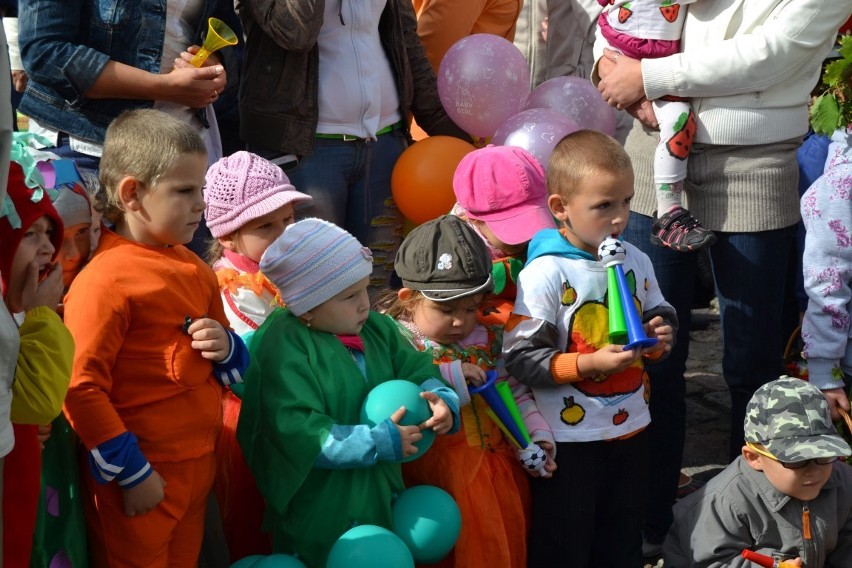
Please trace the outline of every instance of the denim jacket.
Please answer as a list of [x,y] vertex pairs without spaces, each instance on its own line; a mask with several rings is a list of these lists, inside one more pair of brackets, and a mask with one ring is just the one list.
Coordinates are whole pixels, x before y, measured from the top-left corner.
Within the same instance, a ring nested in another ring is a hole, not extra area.
[[[87,99],[84,94],[91,88],[110,59],[153,73],[159,73],[165,29],[167,0],[26,0],[19,4],[19,38],[23,63],[30,80],[20,105],[20,111],[43,124],[86,140],[102,144],[108,124],[122,112],[127,109],[153,107],[153,100]],[[202,14],[191,42],[200,45],[207,28],[207,18],[219,12],[219,0],[205,0]],[[199,119],[207,126],[206,115],[202,109]]]

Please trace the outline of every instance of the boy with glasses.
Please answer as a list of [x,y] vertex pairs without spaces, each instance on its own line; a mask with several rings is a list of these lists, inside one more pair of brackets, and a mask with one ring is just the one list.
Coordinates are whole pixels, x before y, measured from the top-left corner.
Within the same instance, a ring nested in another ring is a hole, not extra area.
[[794,560],[809,568],[852,566],[852,490],[852,468],[837,459],[852,454],[850,447],[838,434],[831,421],[827,402],[819,389],[797,378],[783,377],[759,388],[748,404],[744,426],[746,443],[740,456],[704,487],[675,505],[675,519],[664,546],[665,568],[749,566],[750,562],[740,557],[742,550],[747,548],[780,560]]

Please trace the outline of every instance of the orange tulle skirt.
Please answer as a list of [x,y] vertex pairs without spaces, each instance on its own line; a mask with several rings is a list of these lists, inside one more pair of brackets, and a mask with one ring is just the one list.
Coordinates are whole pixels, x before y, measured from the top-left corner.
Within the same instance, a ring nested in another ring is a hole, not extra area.
[[[436,437],[432,447],[417,460],[403,464],[403,473],[406,486],[426,484],[440,487],[454,497],[460,509],[462,520],[461,534],[453,551],[441,563],[430,565],[444,568],[524,568],[526,564],[526,539],[529,523],[530,497],[528,477],[515,457],[515,450],[495,427],[486,435],[486,442],[479,445],[470,445],[476,438],[468,425],[455,434]],[[463,413],[465,418],[470,422],[470,413]]]

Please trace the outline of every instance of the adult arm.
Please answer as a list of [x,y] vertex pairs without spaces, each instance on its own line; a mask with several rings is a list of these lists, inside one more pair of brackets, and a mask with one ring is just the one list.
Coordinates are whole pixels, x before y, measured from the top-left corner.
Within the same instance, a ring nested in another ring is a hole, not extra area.
[[852,162],[830,169],[811,186],[802,198],[802,216],[807,230],[803,260],[804,287],[808,297],[808,304],[802,325],[802,335],[805,343],[804,352],[807,359],[810,382],[820,389],[844,388],[840,363],[848,349],[850,320],[849,307],[852,302],[852,220],[852,201],[844,190],[852,179]]
[[324,18],[325,0],[237,0],[236,8],[244,24],[256,25],[281,48],[290,51],[307,51],[315,46]]
[[389,0],[397,3],[400,14],[404,42],[404,46],[401,50],[407,58],[413,82],[413,97],[410,109],[418,124],[430,135],[444,135],[453,136],[469,142],[472,138],[452,121],[442,106],[438,93],[436,77],[431,64],[426,56],[422,43],[417,33],[417,21],[411,0]]
[[612,70],[601,79],[599,87],[605,98],[624,106],[628,106],[640,99],[638,93],[644,92],[648,99],[656,99],[666,95],[689,97],[727,96],[764,90],[800,73],[803,67],[820,58],[827,38],[833,37],[840,25],[852,11],[847,3],[827,2],[823,0],[783,1],[766,19],[764,23],[745,33],[707,45],[705,49],[689,49],[685,52],[661,58],[638,61],[622,55]]
[[84,1],[80,0],[22,0],[20,4],[19,29],[19,41],[24,68],[31,80],[55,89],[72,106],[78,106],[88,99],[102,99],[107,98],[170,101],[193,108],[200,108],[207,105],[215,91],[221,91],[227,83],[223,68],[218,64],[199,68],[180,68],[166,74],[152,73],[111,59],[110,55],[78,42],[81,28]]

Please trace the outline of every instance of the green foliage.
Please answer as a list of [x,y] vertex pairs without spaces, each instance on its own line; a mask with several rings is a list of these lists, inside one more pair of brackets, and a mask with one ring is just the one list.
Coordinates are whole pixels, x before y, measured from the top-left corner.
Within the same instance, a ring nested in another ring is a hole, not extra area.
[[852,123],[852,35],[840,36],[838,53],[842,57],[827,65],[822,76],[821,84],[825,91],[815,99],[810,111],[810,123],[816,133],[831,136],[836,129],[846,127]]

